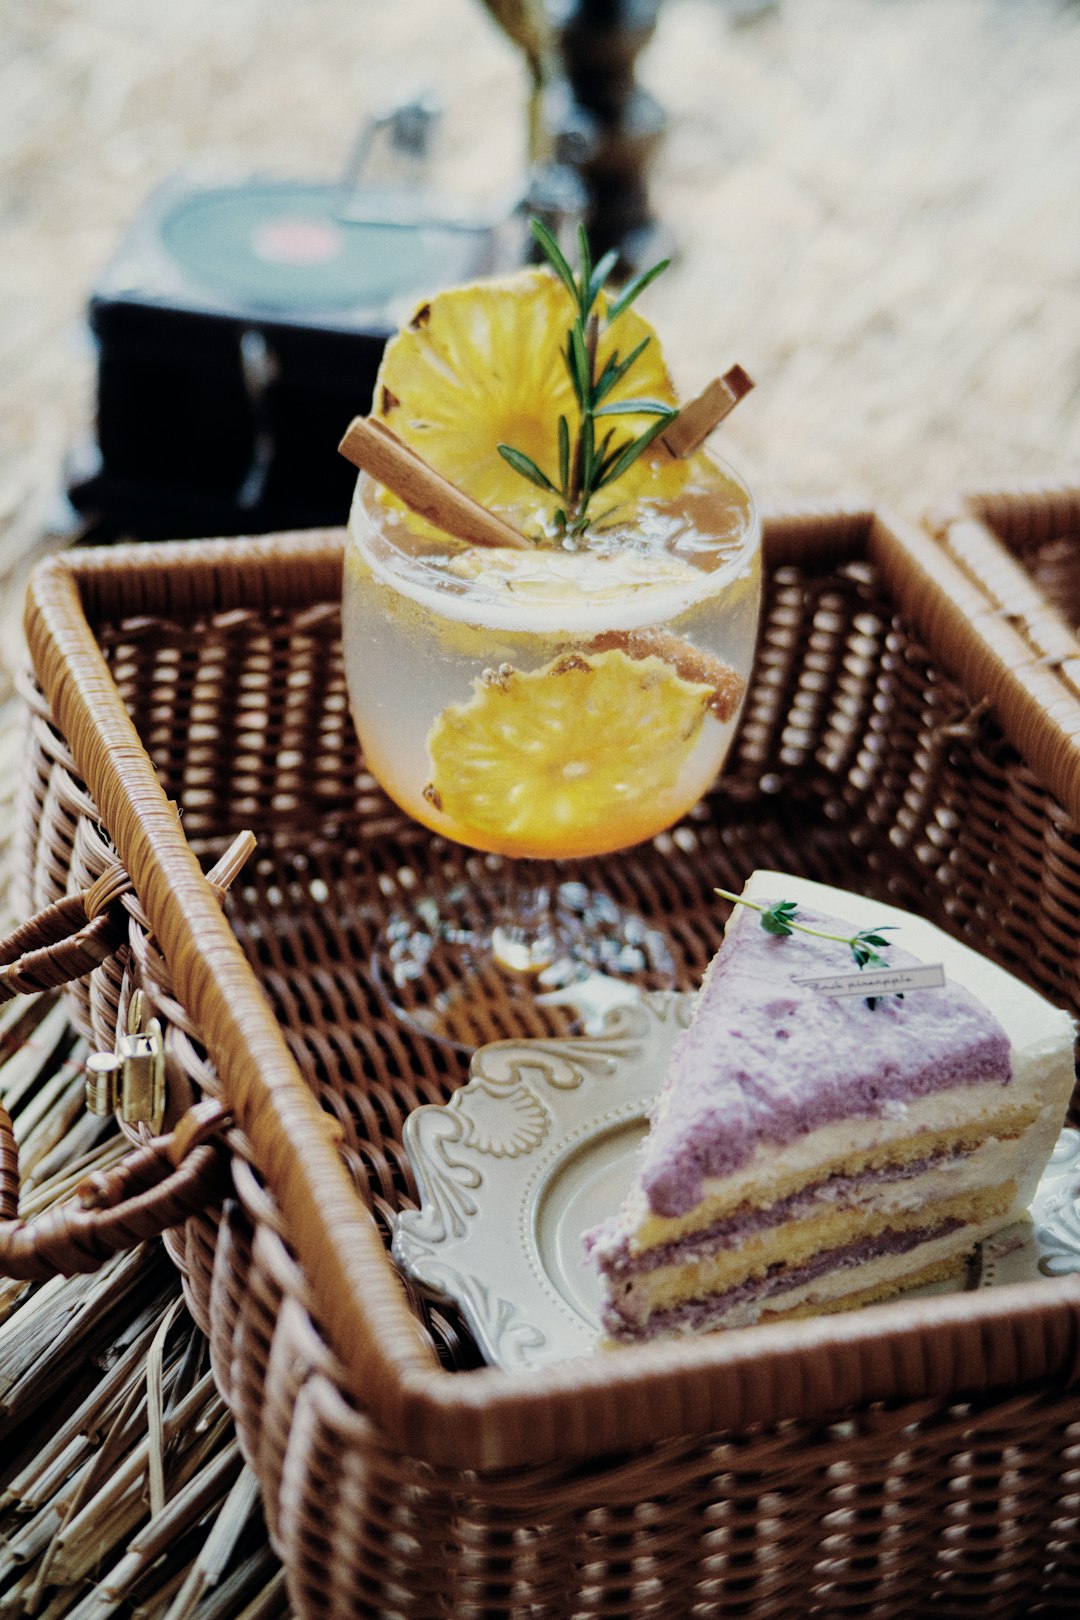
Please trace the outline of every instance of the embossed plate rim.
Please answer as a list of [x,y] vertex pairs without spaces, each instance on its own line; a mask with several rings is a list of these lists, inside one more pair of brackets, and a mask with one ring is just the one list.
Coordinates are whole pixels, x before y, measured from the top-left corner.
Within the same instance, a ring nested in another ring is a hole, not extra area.
[[[689,1019],[693,995],[675,991],[650,994],[609,1014],[603,1034],[565,1039],[504,1041],[485,1046],[473,1055],[469,1082],[444,1105],[423,1105],[406,1119],[403,1140],[420,1189],[420,1207],[397,1216],[392,1251],[399,1265],[429,1297],[457,1305],[487,1362],[508,1370],[523,1370],[595,1351],[602,1340],[599,1326],[568,1301],[577,1291],[566,1266],[542,1254],[536,1238],[539,1209],[570,1162],[591,1144],[643,1116],[661,1078],[672,1041]],[[1065,1128],[1052,1155],[1025,1221],[1013,1224],[982,1244],[965,1278],[967,1287],[991,1286],[1080,1270],[1080,1131]],[[924,1292],[951,1291],[954,1282]]]

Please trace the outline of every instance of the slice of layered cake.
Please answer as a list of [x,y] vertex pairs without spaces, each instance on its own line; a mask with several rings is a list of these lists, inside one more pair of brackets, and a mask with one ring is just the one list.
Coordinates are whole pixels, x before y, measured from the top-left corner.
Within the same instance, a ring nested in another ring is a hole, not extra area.
[[[637,1339],[852,1307],[957,1273],[976,1243],[1023,1214],[1062,1126],[1074,1076],[1072,1019],[1010,975],[915,916],[829,887],[770,872],[757,872],[748,883],[699,992],[690,1026],[677,1039],[623,1209],[585,1241],[604,1285],[603,1325],[615,1339]],[[938,963],[944,971],[937,987],[919,987]]]

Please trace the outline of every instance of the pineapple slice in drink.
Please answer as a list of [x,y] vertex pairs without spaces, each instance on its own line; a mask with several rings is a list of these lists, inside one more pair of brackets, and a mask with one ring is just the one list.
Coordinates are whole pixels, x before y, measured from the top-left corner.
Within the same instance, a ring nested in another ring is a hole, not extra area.
[[[508,516],[521,528],[549,528],[561,499],[527,484],[495,450],[500,442],[518,447],[542,468],[555,469],[558,455],[557,424],[560,413],[573,419],[577,406],[563,356],[572,311],[564,287],[547,269],[535,269],[441,292],[421,306],[387,345],[375,386],[374,413],[439,472],[487,508]],[[612,388],[607,403],[645,396],[675,405],[676,397],[654,329],[631,308],[599,338],[597,365],[602,368],[616,348],[623,357],[648,340],[633,369]],[[655,498],[675,498],[685,484],[687,465],[657,451],[634,464],[611,488],[606,506],[628,503],[646,491]],[[650,418],[631,416],[620,419],[630,431],[641,431]],[[594,517],[603,516],[605,501],[597,502]]]
[[438,718],[427,740],[434,771],[425,796],[447,822],[446,831],[466,843],[532,856],[596,853],[637,843],[680,814],[707,787],[712,762],[694,771],[694,755],[714,689],[709,683],[684,679],[661,657],[632,658],[617,647],[588,656],[570,652],[524,674],[507,668],[477,681],[469,703],[449,705]]

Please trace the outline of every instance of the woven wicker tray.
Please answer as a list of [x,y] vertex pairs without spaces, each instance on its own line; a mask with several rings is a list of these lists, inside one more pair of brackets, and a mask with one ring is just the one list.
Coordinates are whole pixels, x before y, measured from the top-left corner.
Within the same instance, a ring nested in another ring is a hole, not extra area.
[[1039,485],[955,496],[930,515],[929,524],[958,568],[985,594],[992,614],[1011,625],[1028,645],[1039,666],[1059,676],[1072,698],[1080,696],[1080,489],[1080,482],[1053,486]]
[[[339,644],[340,534],[82,552],[55,559],[34,577],[26,623],[40,690],[31,694],[20,872],[23,907],[34,910],[98,879],[117,851],[131,878],[126,952],[69,992],[73,1017],[97,1045],[111,1045],[136,980],[164,1025],[173,1109],[197,1093],[222,1098],[230,1111],[231,1196],[169,1236],[263,1496],[296,1606],[307,1615],[514,1616],[865,1613],[900,1615],[992,1603],[1000,1615],[1080,1597],[1075,1480],[1080,1283],[1070,1276],[584,1358],[524,1378],[481,1366],[461,1324],[409,1297],[386,1254],[393,1213],[416,1202],[400,1130],[414,1105],[444,1100],[468,1072],[459,1047],[412,1034],[385,1010],[369,967],[374,932],[401,893],[469,881],[470,853],[439,843],[396,811],[365,772],[348,716]],[[723,929],[713,891],[766,864],[869,892],[924,913],[1069,1007],[1080,1010],[1080,712],[927,535],[858,512],[775,517],[766,523],[766,601],[757,664],[737,745],[718,787],[672,836],[580,870],[672,931],[683,988],[695,985]],[[202,871],[243,827],[255,830],[259,850],[222,905]],[[474,1037],[504,1033],[495,996]]]

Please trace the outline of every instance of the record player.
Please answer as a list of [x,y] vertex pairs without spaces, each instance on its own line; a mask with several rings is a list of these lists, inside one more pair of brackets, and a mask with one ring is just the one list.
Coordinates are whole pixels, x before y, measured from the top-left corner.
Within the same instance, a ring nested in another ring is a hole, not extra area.
[[399,108],[367,125],[340,181],[313,183],[271,177],[209,183],[181,176],[150,197],[89,299],[88,320],[98,353],[96,441],[69,456],[67,494],[86,532],[99,540],[261,532],[344,522],[355,474],[335,451],[350,417],[367,410],[385,340],[424,292],[522,262],[526,249],[523,209],[506,203],[490,217],[467,217],[411,179],[370,180],[373,149],[406,156],[413,174],[423,165],[435,113],[423,100]]

